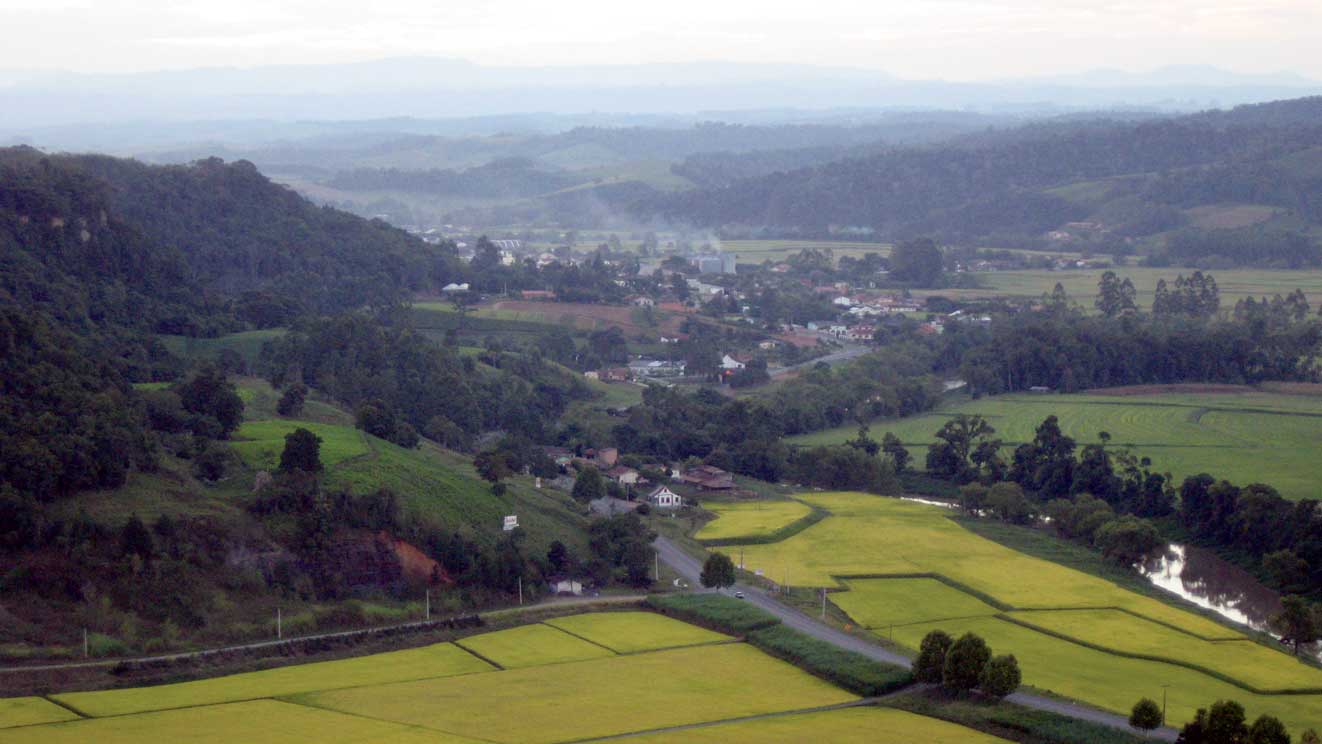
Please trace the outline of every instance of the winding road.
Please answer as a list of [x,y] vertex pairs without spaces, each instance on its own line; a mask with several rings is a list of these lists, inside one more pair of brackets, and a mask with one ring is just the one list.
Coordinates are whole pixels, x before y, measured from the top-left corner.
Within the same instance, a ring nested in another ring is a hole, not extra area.
[[[808,635],[846,650],[855,652],[880,662],[908,667],[911,663],[908,657],[839,630],[776,600],[759,588],[740,582],[735,585],[735,589],[744,593],[746,600],[774,615],[784,624]],[[1178,731],[1168,727],[1149,732],[1143,732],[1129,727],[1126,717],[1087,706],[1029,693],[1019,692],[1007,697],[1012,702],[1030,708],[1047,711],[1165,741],[1175,741]],[[665,537],[658,536],[653,545],[662,561],[678,574],[699,587],[701,563]]]

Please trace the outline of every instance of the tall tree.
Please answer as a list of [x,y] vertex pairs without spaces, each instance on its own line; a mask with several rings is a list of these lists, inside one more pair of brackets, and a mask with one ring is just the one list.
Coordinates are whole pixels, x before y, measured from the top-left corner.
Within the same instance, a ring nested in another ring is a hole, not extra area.
[[320,473],[323,469],[323,465],[320,459],[320,446],[323,440],[308,429],[300,427],[285,436],[285,444],[280,457],[279,470],[285,473],[298,470],[308,473]]
[[719,552],[714,552],[705,562],[700,575],[700,582],[704,587],[720,589],[733,586],[736,582],[735,566],[729,556]]
[[1094,304],[1100,312],[1107,317],[1116,317],[1121,315],[1135,312],[1137,308],[1135,300],[1137,291],[1128,276],[1122,280],[1114,272],[1109,270],[1103,273],[1098,285],[1098,295]]
[[1282,611],[1271,618],[1271,624],[1284,641],[1292,643],[1296,657],[1302,646],[1318,640],[1320,633],[1318,618],[1310,603],[1299,595],[1286,595],[1282,600]]
[[903,241],[894,247],[891,257],[891,276],[897,280],[921,287],[934,287],[939,285],[943,272],[943,258],[941,250],[931,238],[920,238],[915,240]]

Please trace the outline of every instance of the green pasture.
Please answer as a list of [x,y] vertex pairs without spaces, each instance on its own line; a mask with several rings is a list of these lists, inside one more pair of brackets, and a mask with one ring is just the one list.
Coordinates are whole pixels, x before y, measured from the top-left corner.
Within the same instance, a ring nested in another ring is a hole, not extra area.
[[307,421],[286,419],[270,419],[244,422],[236,432],[231,445],[248,466],[257,469],[274,470],[278,465],[285,443],[285,436],[299,428],[307,429],[321,439],[320,453],[323,464],[329,467],[349,459],[366,455],[370,451],[365,433],[351,426],[322,424]]
[[[896,434],[911,450],[920,469],[929,443],[945,421],[959,413],[984,416],[1009,448],[1032,440],[1036,428],[1048,415],[1056,415],[1064,432],[1082,445],[1097,442],[1100,431],[1111,434],[1111,447],[1131,446],[1135,455],[1150,458],[1155,470],[1172,473],[1177,479],[1203,472],[1241,484],[1265,481],[1290,499],[1313,498],[1318,495],[1316,452],[1322,441],[1322,396],[1292,395],[1244,388],[1242,393],[1208,394],[1166,393],[1140,396],[1011,394],[972,400],[962,398],[926,414],[871,423],[871,436],[879,440],[887,432]],[[793,444],[839,444],[856,436],[856,427],[841,427],[789,439]]]
[[995,615],[999,610],[973,596],[933,578],[916,577],[885,579],[856,579],[843,581],[846,590],[830,594],[831,600],[862,626],[871,629],[883,629],[891,626],[945,619]]

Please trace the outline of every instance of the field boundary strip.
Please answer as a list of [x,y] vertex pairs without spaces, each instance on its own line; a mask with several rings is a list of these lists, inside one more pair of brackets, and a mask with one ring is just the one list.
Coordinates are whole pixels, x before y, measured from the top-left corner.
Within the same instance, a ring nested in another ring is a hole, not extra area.
[[[1259,688],[1218,671],[1187,661],[1154,655],[1122,651],[1071,636],[1061,632],[1035,625],[1029,622],[1003,614],[996,614],[997,619],[1067,642],[1102,653],[1119,657],[1183,667],[1233,685],[1251,693],[1266,696],[1285,696],[1322,694],[1322,688],[1297,688],[1267,689]],[[1242,643],[1255,643],[1251,640],[1243,639]]]
[[[625,651],[616,649],[567,629],[549,623],[545,621],[539,621],[539,624],[545,625],[608,651],[617,656],[630,656],[704,646],[715,646],[747,642],[743,639],[738,637],[730,637],[716,640],[642,649],[631,651]],[[658,611],[656,614],[667,616]]]
[[553,625],[543,620],[537,623],[561,632],[600,648],[610,652],[615,655],[624,655],[624,652],[619,651],[601,643],[581,635],[565,628]]
[[[459,639],[451,642],[451,644],[475,657],[484,662],[494,667],[496,671],[505,671],[507,668],[492,659],[461,643],[458,641],[463,639]],[[353,689],[351,688],[335,688],[338,689]],[[403,681],[415,681],[413,680],[400,680]],[[422,678],[426,680],[432,678]],[[450,677],[455,675],[446,675]]]

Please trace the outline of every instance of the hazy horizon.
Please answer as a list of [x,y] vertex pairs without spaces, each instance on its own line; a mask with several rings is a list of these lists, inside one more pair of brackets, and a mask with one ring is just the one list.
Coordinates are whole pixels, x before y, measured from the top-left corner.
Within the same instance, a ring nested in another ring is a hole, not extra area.
[[739,1],[716,4],[677,0],[658,13],[599,0],[547,6],[522,0],[499,0],[476,7],[442,7],[410,0],[369,8],[349,2],[203,2],[55,0],[3,0],[0,10],[9,33],[0,54],[0,71],[19,72],[133,73],[278,65],[327,65],[406,57],[456,58],[489,67],[544,68],[711,62],[802,65],[857,69],[913,80],[985,82],[1112,70],[1138,74],[1171,66],[1209,65],[1244,75],[1293,75],[1322,80],[1322,6],[1300,0],[1278,0],[1250,5],[1222,2],[1115,3],[1101,8],[1085,1],[952,0],[875,3],[827,0],[805,16],[803,6]]

